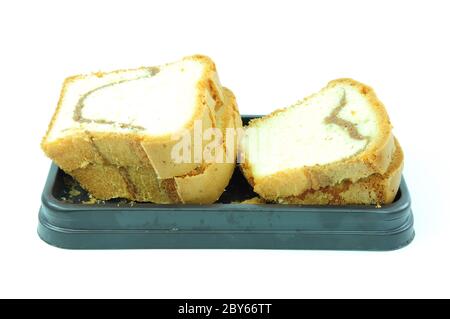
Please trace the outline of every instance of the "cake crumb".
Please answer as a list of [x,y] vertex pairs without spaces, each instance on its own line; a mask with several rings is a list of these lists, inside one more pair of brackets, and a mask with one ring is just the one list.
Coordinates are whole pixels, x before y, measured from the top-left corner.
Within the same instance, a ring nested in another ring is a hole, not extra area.
[[99,201],[91,195],[89,193],[89,199],[85,201],[82,201],[82,204],[86,204],[91,205],[99,203]]
[[74,188],[72,188],[69,192],[70,197],[75,197],[80,195],[81,193],[80,191]]
[[236,201],[231,203],[238,204],[265,204],[266,202],[261,198],[257,196],[255,197],[241,201]]

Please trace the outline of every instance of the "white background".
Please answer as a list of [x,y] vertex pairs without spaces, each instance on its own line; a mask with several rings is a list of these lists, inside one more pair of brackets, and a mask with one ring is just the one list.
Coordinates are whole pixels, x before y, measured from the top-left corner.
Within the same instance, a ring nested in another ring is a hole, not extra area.
[[[447,1],[311,1],[307,3],[280,1],[159,1],[1,1],[0,6],[0,54],[1,164],[0,297],[179,297],[450,297],[449,141],[450,9]],[[222,83],[235,91],[242,114],[263,114],[287,105],[321,88],[330,80],[340,77],[352,77],[373,86],[387,108],[406,157],[404,174],[412,194],[416,237],[411,245],[398,251],[382,252],[185,250],[73,251],[54,248],[41,241],[36,234],[37,216],[42,191],[50,163],[38,147],[57,102],[62,81],[67,76],[85,72],[161,64],[195,53],[207,54],[215,60]]]

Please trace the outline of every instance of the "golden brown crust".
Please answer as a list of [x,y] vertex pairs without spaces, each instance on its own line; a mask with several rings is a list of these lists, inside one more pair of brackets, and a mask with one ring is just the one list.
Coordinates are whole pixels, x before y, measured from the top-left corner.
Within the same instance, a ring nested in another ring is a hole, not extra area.
[[375,173],[367,177],[354,182],[346,180],[336,185],[319,188],[318,190],[308,190],[301,194],[296,196],[282,197],[278,198],[276,202],[287,204],[318,204],[322,205],[329,204],[334,205],[357,204],[387,204],[392,202],[395,198],[400,184],[403,166],[404,158],[403,152],[399,143],[395,139],[395,150],[393,158],[387,170],[384,174]]
[[132,196],[129,192],[127,183],[120,172],[119,168],[109,165],[91,164],[83,168],[80,168],[70,172],[70,173],[80,184],[84,188],[88,190],[91,195],[98,199],[125,198],[131,198]]
[[119,167],[112,165],[89,164],[88,166],[69,172],[80,184],[84,189],[88,190],[91,195],[97,199],[106,200],[114,198],[126,198],[134,201],[162,203],[164,204],[181,202],[175,197],[171,197],[165,188],[160,186],[153,169],[150,167]]
[[41,146],[44,151],[56,164],[67,172],[68,172],[85,167],[90,164],[103,164],[105,163],[102,157],[93,145],[89,135],[84,132],[78,131],[69,137],[54,142],[46,143],[42,143]]
[[176,184],[177,192],[183,203],[206,204],[214,203],[224,191],[233,173],[235,167],[235,163],[215,163],[208,165],[203,174],[183,177],[175,177],[174,180]]
[[139,137],[130,133],[124,134],[110,134],[106,132],[94,132],[96,133],[86,132],[90,136],[94,147],[106,163],[118,166],[151,166],[150,162],[139,141]]
[[153,168],[149,166],[126,167],[127,175],[129,183],[134,186],[135,191],[131,199],[135,201],[144,202],[150,202],[166,204],[167,203],[177,203],[181,201],[176,197],[171,196],[172,194],[167,191],[160,183]]
[[[391,161],[392,155],[395,149],[394,142],[394,138],[391,132],[391,124],[386,111],[381,101],[379,101],[372,88],[354,80],[350,79],[338,79],[330,82],[322,91],[341,84],[350,85],[357,88],[367,99],[375,112],[379,129],[379,133],[376,139],[372,141],[364,151],[345,159],[324,165],[319,165],[302,167],[285,170],[268,176],[259,177],[253,175],[251,164],[245,159],[241,166],[244,175],[257,193],[264,198],[268,200],[275,200],[280,197],[294,196],[302,193],[309,189],[316,190],[322,187],[331,186],[335,185],[345,180],[349,180],[353,182],[376,173],[384,174]],[[286,110],[286,108],[275,111],[264,117],[250,121],[249,127],[261,124],[266,119]],[[312,98],[315,94],[304,99],[304,101]],[[289,108],[295,107],[295,105],[288,107]]]
[[[189,175],[174,178],[176,185],[177,192],[183,203],[190,203],[209,204],[215,202],[221,195],[224,191],[235,169],[236,149],[231,150],[227,148],[227,142],[225,138],[222,145],[224,149],[224,154],[227,152],[232,152],[233,159],[233,163],[212,163],[207,165],[201,174]],[[226,88],[224,93],[227,97],[227,106],[223,112],[219,112],[221,119],[218,121],[225,137],[226,128],[242,128],[242,121],[239,113],[235,111],[237,107],[234,95]],[[234,146],[238,143],[235,135]]]

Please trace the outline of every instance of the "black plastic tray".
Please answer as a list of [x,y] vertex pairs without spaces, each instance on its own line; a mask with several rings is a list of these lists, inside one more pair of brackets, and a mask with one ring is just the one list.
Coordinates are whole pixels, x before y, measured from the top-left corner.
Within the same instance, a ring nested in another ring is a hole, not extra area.
[[[126,249],[149,248],[209,248],[260,249],[321,249],[344,250],[391,250],[403,247],[410,243],[414,236],[413,221],[410,196],[403,178],[394,203],[379,208],[372,205],[327,206],[264,204],[248,204],[232,203],[256,196],[237,168],[227,189],[217,203],[209,205],[164,205],[113,200],[91,204],[82,203],[90,198],[72,178],[52,164],[42,196],[42,203],[39,213],[38,235],[46,242],[57,247],[75,249]],[[250,117],[243,117],[245,123]]]

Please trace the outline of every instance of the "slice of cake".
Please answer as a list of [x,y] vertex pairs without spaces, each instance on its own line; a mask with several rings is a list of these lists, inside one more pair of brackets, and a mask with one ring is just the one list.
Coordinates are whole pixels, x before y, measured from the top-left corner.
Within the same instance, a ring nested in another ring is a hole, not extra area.
[[180,141],[172,138],[179,132],[194,131],[195,121],[201,121],[201,129],[205,130],[215,126],[215,112],[223,103],[223,95],[214,64],[209,58],[202,56],[191,56],[177,62],[161,66],[75,76],[67,79],[64,84],[58,106],[42,143],[42,147],[46,154],[63,169],[68,172],[93,164],[124,166],[152,166],[159,179],[186,174],[201,165],[201,159],[194,158],[194,150],[191,155],[192,160],[188,163],[173,163],[171,156],[171,148]]
[[[70,77],[65,81],[58,106],[42,144],[43,151],[60,167],[75,178],[97,199],[123,198],[160,203],[195,202],[208,203],[217,199],[223,191],[231,176],[234,163],[206,163],[202,157],[208,142],[202,143],[200,149],[193,147],[188,149],[187,161],[174,161],[172,150],[187,134],[195,146],[195,136],[209,129],[239,126],[240,118],[232,91],[221,88],[214,64],[209,58],[202,56],[191,56],[177,62],[161,66]],[[202,188],[199,182],[201,176],[213,176],[212,181]]]
[[[229,143],[224,139],[221,143],[225,158],[226,151],[231,153],[232,162],[224,162],[210,163],[203,163],[197,168],[185,175],[164,179],[159,179],[151,166],[123,166],[92,164],[82,168],[69,172],[76,180],[97,199],[124,198],[144,202],[148,201],[161,204],[176,203],[190,203],[205,204],[212,203],[218,199],[228,184],[235,167],[236,150],[227,148],[227,145],[236,145],[236,141]],[[233,93],[224,87],[224,104],[218,109],[216,123],[226,139],[226,128],[242,128],[242,123]]]
[[[374,205],[380,205],[389,204],[393,202],[398,191],[401,179],[404,162],[403,152],[399,143],[395,139],[395,150],[393,158],[387,170],[384,174],[373,174],[368,177],[359,180],[355,182],[351,182],[347,180],[333,186],[322,187],[317,190],[308,190],[298,196],[282,197],[277,199],[276,203],[285,204],[316,205],[351,205],[355,204]],[[267,201],[260,197],[254,197],[239,203],[244,204],[264,204],[273,202]]]
[[322,187],[333,186],[346,180],[353,182],[377,173],[384,174],[390,164],[395,147],[389,119],[386,110],[371,88],[351,79],[340,79],[331,82],[319,92],[287,108],[278,110],[267,116],[251,121],[241,142],[240,148],[243,173],[258,195],[268,200],[300,195],[308,190],[316,190]]

